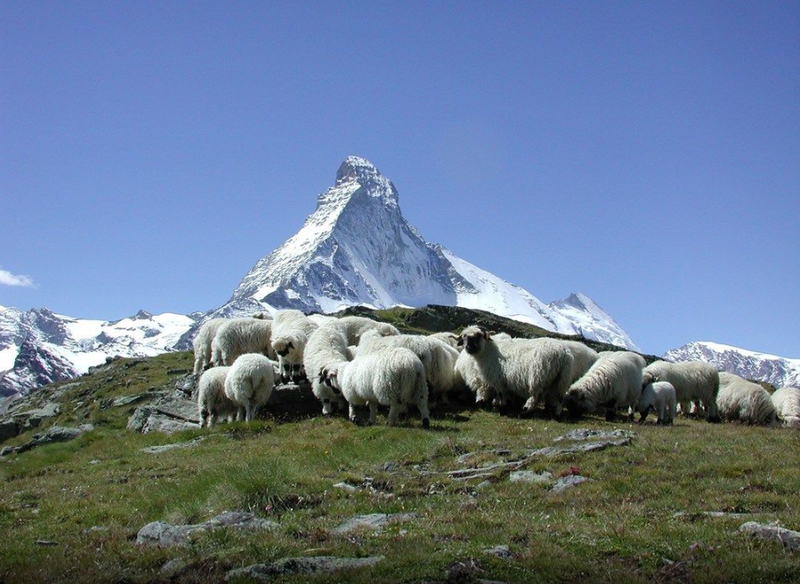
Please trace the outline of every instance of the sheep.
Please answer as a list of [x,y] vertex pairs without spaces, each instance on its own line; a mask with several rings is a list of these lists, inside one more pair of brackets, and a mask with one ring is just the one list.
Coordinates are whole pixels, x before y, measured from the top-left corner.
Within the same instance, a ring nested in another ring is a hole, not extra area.
[[368,404],[370,409],[369,422],[375,424],[378,403],[389,407],[388,425],[395,425],[400,414],[408,404],[415,404],[419,410],[424,428],[429,428],[428,392],[424,365],[414,352],[404,347],[393,347],[358,356],[352,361],[336,366],[327,367],[324,371],[324,378],[329,387],[342,394],[349,404],[349,417],[353,422],[357,420],[355,406]]
[[278,356],[282,372],[282,378],[286,379],[290,378],[295,381],[300,381],[303,377],[302,365],[305,346],[311,333],[319,326],[297,309],[279,310],[274,317],[272,337],[272,348]]
[[344,398],[324,382],[323,370],[327,367],[336,368],[337,365],[345,363],[353,358],[348,347],[347,338],[343,325],[335,318],[316,329],[309,338],[304,351],[304,366],[311,382],[313,394],[322,402],[322,410],[324,415],[331,415],[334,405],[344,405]]
[[673,385],[676,391],[676,400],[682,407],[682,411],[688,412],[691,401],[700,402],[705,410],[706,419],[710,422],[718,422],[720,418],[717,406],[717,396],[719,389],[719,373],[714,366],[704,362],[698,361],[681,362],[677,363],[662,361],[656,361],[645,368],[643,372],[643,387],[654,381],[668,381]]
[[212,363],[212,345],[216,334],[220,326],[229,320],[222,318],[215,318],[204,322],[193,339],[194,363],[193,375],[198,376]]
[[376,321],[367,317],[353,316],[345,316],[337,320],[343,325],[348,341],[348,345],[358,345],[363,334],[368,331],[375,330],[382,336],[395,336],[400,334],[397,328],[388,323]]
[[655,411],[657,415],[657,424],[672,425],[673,423],[676,411],[676,395],[675,388],[668,382],[652,382],[644,387],[635,408],[641,415],[639,423],[643,423],[651,409]]
[[333,316],[316,313],[307,315],[307,318],[316,324],[320,327],[329,322],[339,320],[337,317]]
[[438,332],[427,336],[437,339],[447,344],[457,350],[458,350],[458,335],[448,332]]
[[776,409],[768,392],[762,387],[756,383],[751,382],[731,373],[719,372],[720,384],[717,399],[717,405],[720,416],[727,421],[739,421],[753,425],[772,425],[776,423],[777,419]]
[[772,394],[771,398],[777,414],[777,418],[786,426],[800,428],[800,388],[794,387],[785,387],[779,389]]
[[362,334],[357,353],[357,358],[369,354],[389,348],[402,347],[409,349],[414,352],[424,365],[430,399],[436,398],[443,404],[447,402],[447,392],[453,389],[455,381],[454,372],[454,366],[458,356],[458,351],[440,340],[422,335],[399,335],[382,337],[378,330],[369,330]]
[[210,427],[217,422],[218,418],[225,417],[230,423],[236,415],[238,409],[225,394],[225,380],[231,368],[222,366],[210,369],[202,373],[198,383],[197,401],[199,414],[201,419],[201,427]]
[[574,416],[592,412],[601,407],[606,407],[606,420],[613,421],[616,409],[629,408],[629,419],[633,419],[633,409],[642,393],[642,371],[646,364],[644,358],[636,353],[625,351],[600,352],[600,356],[586,374],[570,386],[564,399],[564,404]]
[[573,358],[573,366],[570,378],[570,385],[583,376],[599,358],[599,354],[594,350],[582,342],[578,341],[561,340],[559,342],[568,348],[572,354]]
[[225,380],[225,395],[238,409],[237,421],[252,421],[258,408],[266,403],[271,395],[275,384],[273,362],[262,354],[248,353],[238,357],[230,369]]
[[531,411],[541,397],[544,401],[546,409],[556,418],[560,417],[563,397],[569,385],[569,378],[573,365],[573,357],[568,348],[551,339],[518,340],[501,342],[494,342],[491,333],[476,326],[469,326],[462,331],[460,341],[464,348],[456,363],[456,372],[476,396],[476,404],[488,403],[497,393],[496,405],[503,406],[510,397],[518,396],[527,400],[522,408],[527,412]]
[[271,338],[273,326],[273,321],[255,318],[238,318],[229,320],[219,326],[213,340],[213,355],[212,359],[215,365],[231,366],[239,355],[247,353],[261,353],[270,357],[276,358],[271,346]]

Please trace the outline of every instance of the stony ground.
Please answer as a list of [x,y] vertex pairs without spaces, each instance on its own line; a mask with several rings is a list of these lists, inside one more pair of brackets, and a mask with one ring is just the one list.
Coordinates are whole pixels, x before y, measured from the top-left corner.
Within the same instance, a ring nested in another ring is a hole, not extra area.
[[673,428],[606,422],[598,417],[560,423],[538,417],[522,418],[456,405],[435,417],[428,432],[412,417],[399,426],[355,426],[340,416],[324,420],[311,406],[300,415],[289,415],[307,395],[302,387],[283,388],[283,403],[271,404],[265,420],[199,430],[191,406],[188,352],[141,361],[118,361],[15,405],[4,419],[7,434],[0,463],[0,582],[15,582],[305,582],[610,582],[796,582],[800,567],[795,531],[800,528],[800,433],[787,429],[716,425],[681,418]]

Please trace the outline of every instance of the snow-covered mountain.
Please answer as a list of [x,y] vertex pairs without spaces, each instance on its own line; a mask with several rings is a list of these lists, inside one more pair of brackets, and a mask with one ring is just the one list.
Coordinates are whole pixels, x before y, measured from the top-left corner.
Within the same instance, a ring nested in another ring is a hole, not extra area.
[[171,314],[154,315],[141,311],[132,317],[112,322],[74,318],[56,314],[47,309],[24,311],[0,306],[0,396],[23,393],[47,383],[71,379],[88,371],[89,367],[101,364],[109,357],[139,357],[152,356],[172,349],[178,340],[196,321],[194,317]]
[[381,308],[399,305],[417,307],[429,304],[451,305],[484,310],[566,334],[582,334],[589,338],[637,349],[632,340],[610,316],[583,294],[574,294],[564,300],[547,305],[528,292],[458,257],[442,246],[428,243],[402,216],[396,187],[368,161],[351,155],[339,166],[334,185],[318,197],[316,209],[306,220],[300,231],[267,256],[258,261],[237,287],[231,300],[212,315],[243,313],[258,308],[297,308],[305,311],[333,312],[355,304]]
[[745,378],[766,381],[778,388],[788,386],[800,386],[800,359],[791,359],[711,342],[692,342],[667,352],[662,356],[669,361],[686,361],[697,360],[709,362],[717,367],[721,371],[733,373]]

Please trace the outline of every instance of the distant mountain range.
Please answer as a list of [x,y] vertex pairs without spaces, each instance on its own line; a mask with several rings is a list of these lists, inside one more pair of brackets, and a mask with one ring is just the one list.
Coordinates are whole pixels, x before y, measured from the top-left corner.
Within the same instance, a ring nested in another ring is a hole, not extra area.
[[[315,211],[309,215],[300,231],[267,256],[259,260],[238,285],[230,299],[218,309],[188,315],[140,313],[114,322],[79,319],[56,314],[47,309],[24,311],[0,306],[0,395],[23,393],[49,382],[70,379],[113,356],[140,357],[191,347],[191,340],[198,326],[206,319],[221,316],[232,317],[285,308],[297,308],[307,312],[334,312],[356,304],[377,308],[438,304],[483,310],[538,326],[550,331],[579,336],[639,351],[627,333],[587,295],[576,293],[547,305],[528,292],[462,259],[440,245],[428,243],[401,215],[397,189],[368,160],[350,155],[339,167],[333,186],[319,195]],[[682,359],[685,354],[676,352],[671,358]],[[738,365],[743,369],[746,357]]]

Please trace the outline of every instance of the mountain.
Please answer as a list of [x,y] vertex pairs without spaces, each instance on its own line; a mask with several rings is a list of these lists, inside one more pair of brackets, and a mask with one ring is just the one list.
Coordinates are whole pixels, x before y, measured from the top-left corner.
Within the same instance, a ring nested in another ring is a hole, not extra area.
[[89,368],[105,362],[108,357],[138,357],[153,356],[172,349],[178,340],[195,322],[196,318],[167,313],[155,315],[142,311],[131,317],[112,322],[74,318],[56,314],[47,309],[24,311],[0,306],[0,397],[24,392],[48,383],[70,379],[87,372]]
[[669,361],[683,361],[698,360],[708,362],[716,366],[719,370],[736,374],[742,377],[769,382],[777,388],[788,386],[795,386],[800,387],[800,359],[790,359],[712,342],[692,342],[667,352],[662,356]]
[[634,349],[636,345],[614,320],[585,295],[576,293],[564,300],[547,305],[528,292],[458,257],[443,246],[429,243],[401,216],[398,189],[365,158],[350,156],[339,166],[333,186],[318,196],[316,209],[306,220],[299,232],[257,263],[242,280],[227,303],[210,316],[240,314],[260,308],[274,309],[295,308],[308,312],[334,312],[349,306],[364,305],[375,308],[398,306],[419,307],[430,304],[457,306],[484,310],[533,324],[554,332],[577,335]]

